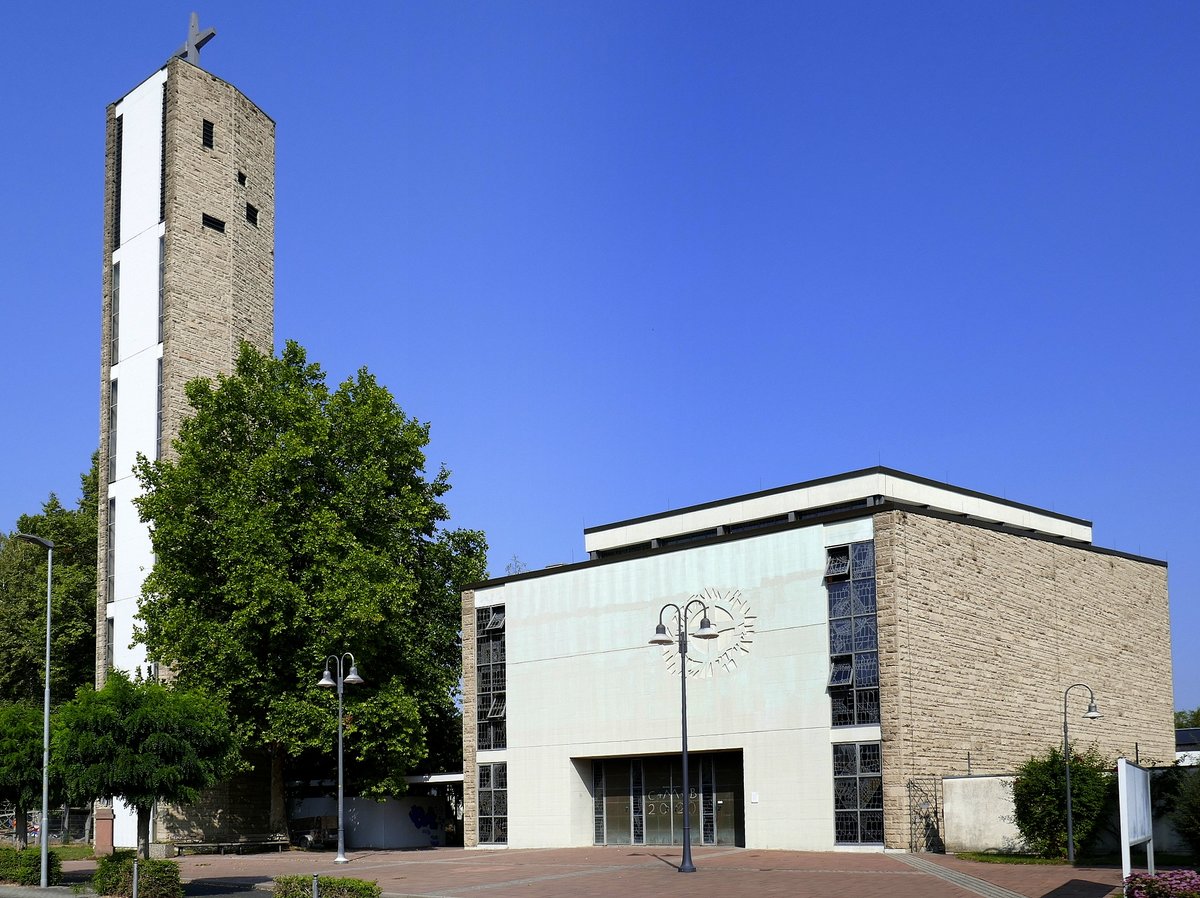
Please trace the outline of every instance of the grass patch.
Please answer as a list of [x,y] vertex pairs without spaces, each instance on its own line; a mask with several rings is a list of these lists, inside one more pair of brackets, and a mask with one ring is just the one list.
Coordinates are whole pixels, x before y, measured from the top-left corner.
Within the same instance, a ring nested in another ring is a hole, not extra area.
[[62,861],[86,860],[93,859],[94,855],[93,849],[91,845],[84,843],[73,843],[64,845],[55,845],[52,849],[59,857]]
[[1043,858],[1027,854],[976,852],[959,852],[955,856],[961,859],[978,862],[1002,864],[1049,865],[1066,865],[1066,859]]

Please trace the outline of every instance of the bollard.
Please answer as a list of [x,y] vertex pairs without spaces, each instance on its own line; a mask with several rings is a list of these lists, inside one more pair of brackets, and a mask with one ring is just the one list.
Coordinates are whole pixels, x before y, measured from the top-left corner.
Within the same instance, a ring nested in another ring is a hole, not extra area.
[[137,858],[135,857],[133,864],[132,885],[132,898],[138,898],[138,875],[139,871]]
[[318,891],[318,874],[313,874],[312,879],[312,898],[319,898]]

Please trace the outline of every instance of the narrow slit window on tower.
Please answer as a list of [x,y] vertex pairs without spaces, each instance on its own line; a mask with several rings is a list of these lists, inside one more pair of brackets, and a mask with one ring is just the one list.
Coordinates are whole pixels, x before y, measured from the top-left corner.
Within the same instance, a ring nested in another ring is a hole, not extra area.
[[237,181],[240,186],[245,186],[247,182],[247,177],[245,173],[241,171],[237,171]]
[[257,227],[258,223],[258,212],[257,208],[247,202],[246,207],[246,220],[252,225]]
[[116,365],[119,361],[119,323],[120,301],[120,263],[114,263],[111,269],[109,337],[110,342],[109,365]]
[[163,360],[161,356],[157,361],[157,386],[156,390],[157,400],[156,429],[156,459],[162,459],[163,413]]
[[105,562],[105,599],[109,604],[115,600],[115,575],[116,499],[111,497],[108,501],[106,531]]
[[118,381],[114,378],[110,383],[107,434],[107,453],[108,479],[110,483],[115,482],[117,470],[117,418],[118,396]]
[[159,222],[165,221],[166,191],[166,174],[167,170],[166,157],[167,108],[166,82],[162,86],[160,126],[160,161],[159,184],[160,188],[159,195]]
[[202,146],[210,149],[214,147],[214,123],[208,120],[202,120]]
[[157,332],[158,342],[162,344],[164,337],[164,299],[165,271],[165,237],[160,236],[159,240],[158,283],[158,311]]
[[220,233],[224,233],[225,229],[225,222],[204,212],[202,215],[202,223],[204,227],[212,229]]
[[122,171],[123,165],[122,153],[123,149],[123,116],[116,116],[114,126],[113,183],[112,216],[112,250],[120,248],[121,218]]

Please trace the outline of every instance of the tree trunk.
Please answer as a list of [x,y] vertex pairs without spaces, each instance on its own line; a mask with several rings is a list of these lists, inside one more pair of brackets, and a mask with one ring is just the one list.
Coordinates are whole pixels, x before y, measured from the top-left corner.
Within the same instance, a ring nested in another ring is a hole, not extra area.
[[273,834],[283,835],[288,833],[288,825],[284,787],[284,748],[282,743],[273,743],[270,750],[271,769],[270,798],[270,826]]
[[149,833],[151,813],[151,807],[136,807],[137,817],[137,838],[138,854],[144,859],[149,859]]
[[28,812],[26,807],[21,802],[17,802],[15,809],[14,821],[16,830],[17,844],[20,849],[28,848]]

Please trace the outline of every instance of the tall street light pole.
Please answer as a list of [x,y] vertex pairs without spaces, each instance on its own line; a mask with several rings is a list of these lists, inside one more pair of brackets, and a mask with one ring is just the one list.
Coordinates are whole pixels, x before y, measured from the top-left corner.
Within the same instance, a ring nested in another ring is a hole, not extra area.
[[46,630],[45,643],[44,677],[43,738],[42,795],[40,837],[40,888],[48,888],[48,808],[49,786],[48,776],[49,754],[51,635],[53,542],[38,536],[17,532],[15,538],[39,545],[47,550]]
[[1064,692],[1063,707],[1063,750],[1066,773],[1067,846],[1069,863],[1074,864],[1075,856],[1073,837],[1073,827],[1072,804],[1070,777],[1070,752],[1068,722],[1067,699],[1070,691],[1078,687],[1087,688],[1089,695],[1089,703],[1087,711],[1083,715],[1083,719],[1095,719],[1101,716],[1097,708],[1093,691],[1090,687],[1082,683],[1070,685]]
[[694,635],[698,639],[715,639],[719,634],[708,618],[706,603],[698,599],[692,599],[682,608],[670,602],[661,608],[655,634],[649,642],[653,645],[670,645],[674,641],[667,633],[662,614],[669,609],[673,609],[676,617],[678,646],[680,659],[681,691],[683,819],[683,846],[681,863],[677,872],[684,873],[695,872],[691,852],[689,800],[690,796],[687,725],[687,621],[691,606],[698,605],[702,610],[701,626]]
[[[343,768],[343,684],[358,685],[364,682],[357,672],[355,659],[352,653],[347,652],[340,656],[332,654],[326,658],[323,676],[317,685],[323,688],[336,688],[338,705],[337,767],[338,771],[337,802],[338,826],[338,838],[337,855],[334,862],[340,864],[348,863],[348,859],[345,855],[344,836],[344,791]],[[337,674],[336,681],[332,678],[330,661],[333,661]],[[344,663],[349,658],[349,672],[343,677]]]

